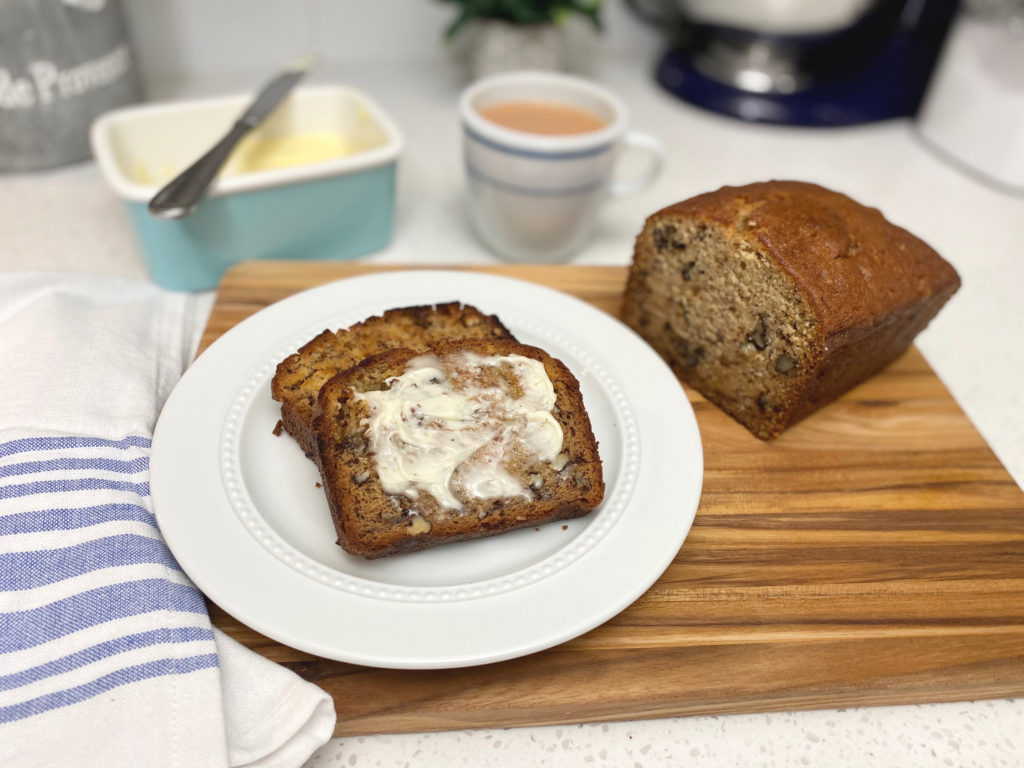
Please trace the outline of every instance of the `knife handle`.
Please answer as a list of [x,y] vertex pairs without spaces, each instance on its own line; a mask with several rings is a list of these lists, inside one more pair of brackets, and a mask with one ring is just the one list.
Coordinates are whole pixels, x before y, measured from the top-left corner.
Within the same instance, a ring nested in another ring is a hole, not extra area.
[[206,153],[160,190],[150,201],[148,206],[150,213],[159,218],[168,219],[180,219],[191,213],[197,203],[203,196],[232,151],[243,136],[251,130],[251,125],[238,120],[223,138]]

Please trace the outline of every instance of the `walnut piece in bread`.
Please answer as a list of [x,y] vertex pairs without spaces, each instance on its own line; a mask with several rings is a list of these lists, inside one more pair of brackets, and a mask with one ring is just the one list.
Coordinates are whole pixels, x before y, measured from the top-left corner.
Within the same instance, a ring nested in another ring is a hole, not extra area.
[[760,438],[769,439],[880,370],[904,352],[961,284],[956,271],[922,240],[886,220],[879,211],[864,206],[839,193],[809,183],[774,181],[721,189],[672,205],[650,216],[637,239],[621,317],[665,358],[677,375]]
[[506,340],[476,340],[441,343],[428,352],[401,348],[373,356],[331,379],[320,391],[314,421],[318,461],[339,544],[350,554],[374,558],[585,515],[600,504],[604,493],[602,463],[576,378],[563,363],[537,348]]

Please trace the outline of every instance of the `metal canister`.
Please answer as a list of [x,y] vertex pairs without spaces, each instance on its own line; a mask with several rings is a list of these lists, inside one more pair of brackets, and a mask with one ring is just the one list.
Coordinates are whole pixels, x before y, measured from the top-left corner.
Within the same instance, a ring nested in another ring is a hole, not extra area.
[[55,167],[89,159],[88,132],[93,119],[105,111],[140,99],[140,89],[130,43],[118,0],[3,0],[0,4],[0,171],[16,172]]

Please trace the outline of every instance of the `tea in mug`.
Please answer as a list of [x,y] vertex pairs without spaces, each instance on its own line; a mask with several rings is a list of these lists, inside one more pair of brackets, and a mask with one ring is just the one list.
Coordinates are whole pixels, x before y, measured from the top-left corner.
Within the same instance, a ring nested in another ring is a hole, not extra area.
[[528,133],[551,135],[567,135],[591,132],[605,128],[608,123],[599,117],[579,107],[568,104],[544,101],[510,101],[496,104],[480,110],[480,114],[486,119],[505,128]]

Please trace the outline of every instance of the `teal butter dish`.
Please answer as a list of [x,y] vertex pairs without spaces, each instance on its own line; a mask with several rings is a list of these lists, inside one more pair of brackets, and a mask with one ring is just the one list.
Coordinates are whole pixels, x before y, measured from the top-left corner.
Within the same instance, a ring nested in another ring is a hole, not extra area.
[[395,203],[396,167],[404,142],[394,122],[367,96],[349,87],[330,85],[298,87],[265,122],[243,140],[192,215],[177,220],[158,219],[148,212],[147,204],[160,188],[218,141],[251,101],[251,94],[197,100],[145,104],[108,112],[93,123],[90,136],[94,156],[104,178],[124,203],[148,270],[157,285],[175,291],[199,291],[215,288],[224,272],[234,264],[254,259],[350,260],[385,248],[391,240]]

